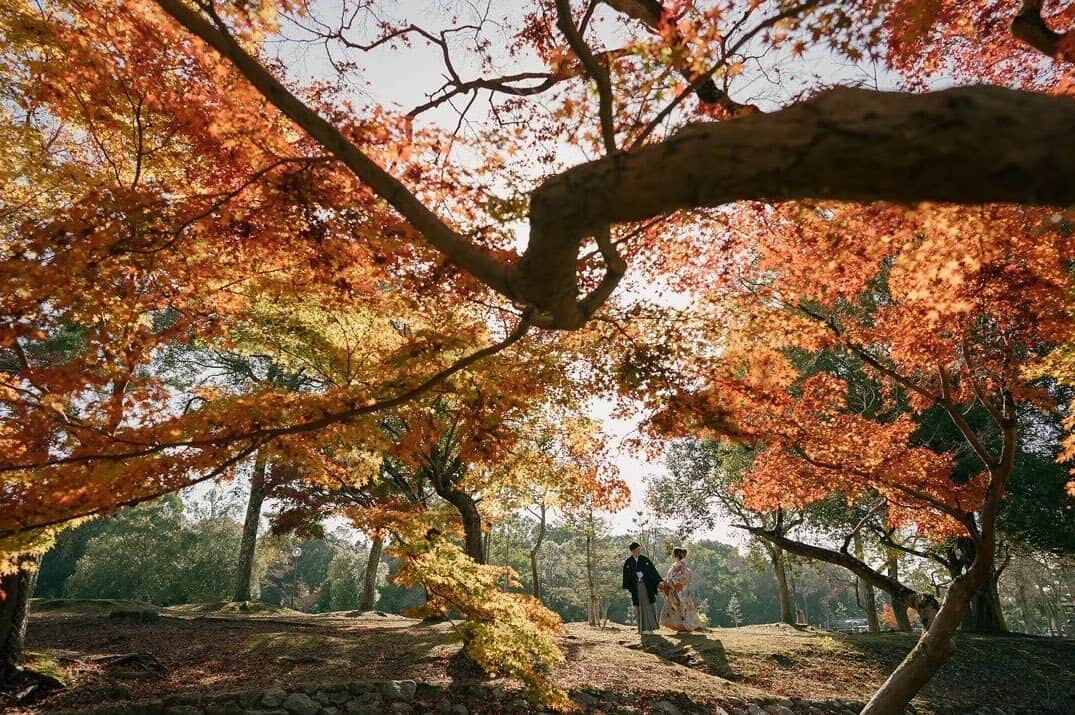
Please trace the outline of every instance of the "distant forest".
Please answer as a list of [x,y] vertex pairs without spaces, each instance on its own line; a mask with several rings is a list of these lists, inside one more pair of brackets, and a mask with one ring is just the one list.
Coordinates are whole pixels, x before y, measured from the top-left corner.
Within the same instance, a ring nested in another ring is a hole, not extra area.
[[[63,532],[42,562],[37,597],[132,599],[162,605],[233,600],[241,536],[242,493],[218,487],[195,498],[172,495]],[[639,538],[662,571],[670,562],[668,554],[675,545],[686,545],[699,610],[709,625],[727,627],[780,621],[778,587],[764,553],[758,546],[740,547],[709,539],[680,541],[672,531],[644,524],[632,533],[612,533],[607,522],[596,517],[590,524],[552,522],[537,555],[541,600],[565,621],[587,621],[589,596],[588,559],[593,563],[602,618],[619,623],[634,623],[628,594],[620,588],[620,568],[628,542]],[[253,600],[309,612],[358,611],[367,568],[376,568],[374,608],[384,612],[401,613],[425,600],[421,589],[397,587],[391,580],[399,565],[388,543],[378,564],[371,565],[369,541],[355,532],[341,528],[313,538],[265,533],[258,538],[251,590]],[[853,628],[857,618],[865,622],[864,595],[849,572],[829,564],[791,559],[788,564],[788,586],[797,618],[830,631]],[[515,583],[505,574],[505,587],[530,593],[534,590],[530,556],[538,522],[525,514],[511,516],[494,525],[486,535],[489,563],[511,567]],[[1028,607],[1018,604],[1019,594],[1002,589],[1002,599],[1013,630],[1046,634],[1056,627],[1055,610],[1044,598]],[[888,600],[879,593],[876,601],[880,623],[895,628]],[[1011,566],[1033,582],[1033,560]],[[592,529],[588,552],[586,533]],[[928,581],[924,572],[913,576]]]

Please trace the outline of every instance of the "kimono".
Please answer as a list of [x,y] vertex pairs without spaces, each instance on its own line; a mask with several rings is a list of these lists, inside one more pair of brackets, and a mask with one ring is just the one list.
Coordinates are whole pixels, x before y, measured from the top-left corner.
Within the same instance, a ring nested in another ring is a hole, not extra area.
[[669,570],[665,578],[663,590],[666,598],[660,617],[660,624],[678,632],[685,632],[695,630],[701,626],[697,611],[690,589],[691,573],[683,561],[677,561]]
[[645,556],[640,556],[636,559],[632,556],[625,560],[623,568],[623,588],[630,592],[636,612],[640,634],[657,630],[658,626],[655,605],[657,588],[662,580],[653,563]]

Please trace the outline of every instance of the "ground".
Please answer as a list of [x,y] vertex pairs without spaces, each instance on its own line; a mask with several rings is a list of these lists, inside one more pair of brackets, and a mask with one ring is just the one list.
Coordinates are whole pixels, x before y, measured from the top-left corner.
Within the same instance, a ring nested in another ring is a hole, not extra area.
[[[234,603],[159,609],[116,601],[35,601],[28,636],[28,649],[39,667],[50,669],[69,684],[67,690],[11,712],[32,713],[88,708],[102,703],[153,700],[177,693],[264,690],[299,683],[407,679],[471,696],[470,713],[507,711],[490,698],[513,699],[512,683],[485,680],[459,661],[450,623],[424,623],[394,615],[341,613],[312,615],[269,606],[244,610]],[[568,623],[561,641],[568,661],[554,673],[554,679],[593,711],[650,712],[672,703],[685,711],[712,712],[715,704],[781,701],[795,712],[803,701],[865,701],[914,643],[914,636],[904,634],[844,635],[777,624],[712,630],[684,638],[667,633],[647,637],[643,644],[631,628],[615,625],[603,629]],[[1010,712],[1075,713],[1075,640],[1020,636],[992,637],[960,636],[956,655],[915,702],[919,712],[983,712],[988,707]]]

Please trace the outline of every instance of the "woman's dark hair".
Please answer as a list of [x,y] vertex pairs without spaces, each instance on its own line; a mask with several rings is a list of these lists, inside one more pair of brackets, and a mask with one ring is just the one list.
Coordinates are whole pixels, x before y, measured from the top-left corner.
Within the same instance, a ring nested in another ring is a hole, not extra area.
[[682,560],[686,557],[687,553],[687,549],[680,547],[676,547],[678,548],[674,548],[672,554],[676,557]]

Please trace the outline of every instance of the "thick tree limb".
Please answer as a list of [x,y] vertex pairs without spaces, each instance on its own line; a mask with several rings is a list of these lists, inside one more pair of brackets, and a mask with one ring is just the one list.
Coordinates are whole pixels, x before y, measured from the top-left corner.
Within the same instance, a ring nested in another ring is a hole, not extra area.
[[262,63],[248,53],[219,24],[215,24],[180,0],[157,0],[159,6],[189,31],[205,42],[230,61],[243,76],[274,106],[303,129],[421,232],[428,243],[490,287],[506,295],[511,295],[507,267],[494,259],[442,221],[397,179],[384,170],[346,138],[337,127],[296,96],[268,71]]
[[940,605],[933,596],[916,592],[890,576],[875,570],[845,551],[838,551],[797,541],[772,530],[744,525],[733,525],[777,546],[788,552],[816,560],[840,566],[849,570],[868,584],[886,592],[899,602],[915,610],[920,616],[926,629]]
[[739,200],[834,199],[852,201],[941,201],[966,204],[997,202],[1066,205],[1075,200],[1075,99],[1048,96],[995,87],[977,86],[926,94],[889,93],[847,88],[830,91],[778,112],[748,116],[729,122],[693,125],[663,142],[577,166],[545,181],[531,194],[531,242],[520,262],[520,291],[539,307],[552,311],[557,328],[575,328],[582,322],[574,303],[575,259],[580,241],[606,223],[639,221],[676,209],[719,205]]

